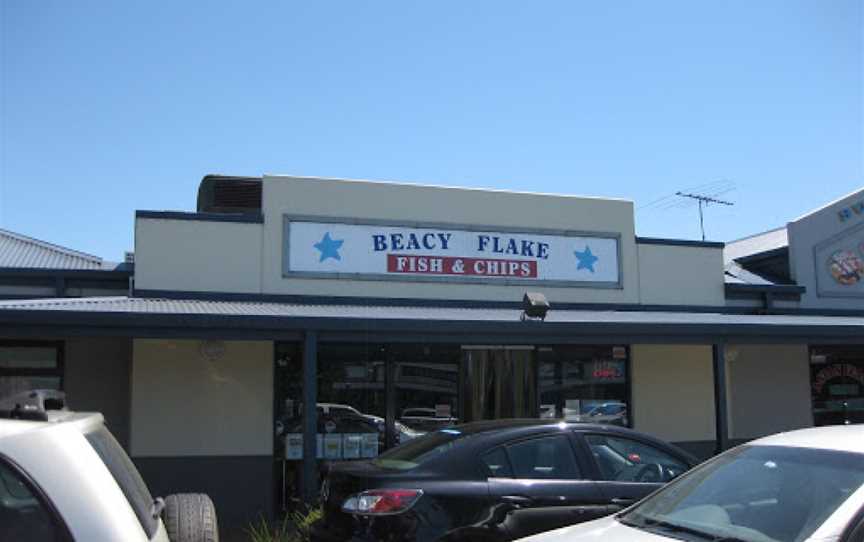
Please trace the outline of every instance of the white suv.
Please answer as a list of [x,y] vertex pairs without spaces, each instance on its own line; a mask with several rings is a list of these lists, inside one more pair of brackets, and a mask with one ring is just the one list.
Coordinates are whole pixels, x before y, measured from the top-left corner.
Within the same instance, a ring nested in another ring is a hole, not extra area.
[[184,494],[154,499],[133,463],[105,426],[102,415],[97,413],[77,413],[66,410],[62,392],[39,390],[0,400],[0,540],[44,542],[100,541],[217,542],[218,536],[215,513],[212,502],[205,494]]

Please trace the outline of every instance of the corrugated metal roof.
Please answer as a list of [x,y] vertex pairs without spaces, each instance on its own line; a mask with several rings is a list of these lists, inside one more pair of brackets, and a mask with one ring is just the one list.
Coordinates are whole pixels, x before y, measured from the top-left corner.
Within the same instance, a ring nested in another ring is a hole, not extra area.
[[773,282],[747,270],[733,260],[724,266],[725,276],[725,283],[730,284],[769,285],[777,285],[778,283]]
[[727,243],[724,249],[724,261],[729,262],[733,260],[778,249],[783,248],[788,246],[788,236],[786,226],[778,228]]
[[[391,306],[330,305],[234,301],[215,301],[117,297],[0,301],[0,311],[49,311],[63,313],[82,313],[127,314],[246,317],[361,319],[466,322],[518,322],[521,311],[517,309],[491,308],[466,308]],[[616,324],[693,326],[698,325],[734,326],[741,325],[776,327],[792,326],[829,327],[838,326],[864,328],[864,317],[850,316],[788,315],[759,315],[687,312],[591,310],[556,310],[552,307],[545,322],[555,324]]]
[[0,229],[0,267],[11,268],[27,268],[81,270],[99,270],[107,268],[102,258],[49,243],[6,230]]

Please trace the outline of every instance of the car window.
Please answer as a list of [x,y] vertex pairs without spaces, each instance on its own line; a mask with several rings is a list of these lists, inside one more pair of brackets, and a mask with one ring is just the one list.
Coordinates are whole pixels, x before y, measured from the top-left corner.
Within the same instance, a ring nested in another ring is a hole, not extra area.
[[0,540],[7,541],[58,542],[62,540],[67,540],[64,531],[60,529],[53,513],[41,501],[20,474],[13,467],[0,460]]
[[514,477],[530,479],[577,479],[581,477],[569,439],[566,435],[554,435],[529,440],[507,445],[506,449]]
[[415,468],[432,459],[451,450],[462,443],[467,436],[457,429],[443,429],[410,440],[406,443],[393,448],[382,454],[372,461],[378,467],[400,470],[409,470]]
[[861,507],[853,519],[847,527],[843,535],[840,540],[843,542],[864,542],[864,507]]
[[701,539],[733,539],[748,542],[760,542],[768,540],[800,542],[809,538],[840,505],[864,485],[864,454],[807,448],[750,445],[737,448],[703,464],[645,500],[622,516],[622,520],[635,527],[649,530],[659,522],[664,525],[683,526],[689,531],[703,533]]
[[506,453],[503,448],[499,447],[482,455],[481,460],[489,477],[512,477],[513,475]]
[[608,435],[590,434],[585,437],[603,480],[614,481],[654,483],[665,483],[685,472],[689,467],[685,463],[668,453],[658,448],[633,439]]
[[153,499],[146,485],[137,469],[127,455],[108,430],[102,427],[96,431],[86,434],[86,438],[108,469],[129,502],[149,539],[152,538],[158,527],[158,518],[152,514]]

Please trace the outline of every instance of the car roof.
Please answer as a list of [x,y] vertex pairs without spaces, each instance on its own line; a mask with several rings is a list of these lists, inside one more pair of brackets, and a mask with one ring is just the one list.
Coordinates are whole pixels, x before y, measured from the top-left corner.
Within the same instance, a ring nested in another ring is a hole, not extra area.
[[98,413],[75,412],[69,411],[48,411],[48,421],[17,420],[19,419],[0,419],[0,441],[4,438],[30,431],[50,428],[58,425],[79,424],[82,426],[82,431],[92,425],[105,423],[102,415]]
[[459,425],[454,428],[465,434],[471,434],[508,429],[552,428],[562,429],[566,428],[577,429],[600,429],[625,432],[641,435],[642,434],[632,430],[618,426],[614,426],[587,422],[577,422],[555,419],[538,419],[501,419],[472,422]]
[[788,446],[793,447],[811,448],[859,453],[864,453],[864,425],[836,425],[803,429],[781,433],[756,440],[749,443],[751,445]]
[[692,454],[670,443],[644,433],[620,426],[600,423],[580,422],[572,422],[561,420],[527,419],[500,419],[467,423],[443,429],[438,431],[457,431],[464,436],[477,435],[485,433],[496,433],[496,441],[499,437],[502,442],[515,438],[549,432],[567,430],[585,432],[595,432],[619,435],[623,437],[630,437],[655,444],[666,449],[674,450],[678,456],[687,460],[691,465],[695,465],[699,462]]

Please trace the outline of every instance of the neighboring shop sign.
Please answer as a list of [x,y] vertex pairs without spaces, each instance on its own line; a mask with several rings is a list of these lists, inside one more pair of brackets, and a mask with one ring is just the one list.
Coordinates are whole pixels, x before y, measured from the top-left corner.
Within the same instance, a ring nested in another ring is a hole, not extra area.
[[864,216],[864,199],[852,203],[851,205],[842,208],[837,212],[838,218],[840,222],[846,222],[856,217]]
[[300,275],[328,277],[374,278],[388,277],[402,280],[554,282],[585,283],[595,286],[618,287],[620,283],[619,238],[613,234],[584,234],[487,231],[433,227],[407,227],[391,225],[356,224],[289,219],[285,218],[284,276]]
[[[828,395],[858,395],[860,386],[864,386],[864,371],[854,364],[848,363],[839,363],[826,366],[815,373],[812,379],[812,387],[815,395],[821,395],[825,391],[827,386]],[[849,385],[851,380],[854,385]]]
[[859,297],[864,296],[864,228],[860,225],[837,235],[818,244],[814,249],[814,257],[816,268],[817,291],[819,296],[836,297]]

